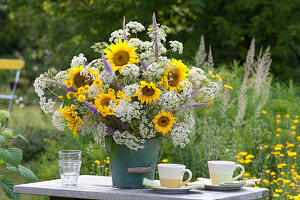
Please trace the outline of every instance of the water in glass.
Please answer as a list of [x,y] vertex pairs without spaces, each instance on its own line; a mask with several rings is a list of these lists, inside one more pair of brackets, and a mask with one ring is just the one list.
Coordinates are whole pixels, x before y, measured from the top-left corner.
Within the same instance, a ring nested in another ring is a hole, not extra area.
[[62,184],[66,186],[76,186],[77,184],[77,180],[80,173],[81,161],[75,160],[76,161],[67,160],[69,161],[61,160],[59,162],[60,173]]

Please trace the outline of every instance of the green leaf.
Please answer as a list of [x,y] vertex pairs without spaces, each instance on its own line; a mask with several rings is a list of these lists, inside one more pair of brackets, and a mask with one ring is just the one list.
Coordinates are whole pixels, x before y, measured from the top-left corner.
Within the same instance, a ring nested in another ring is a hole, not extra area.
[[7,164],[7,169],[8,169],[18,174],[30,179],[38,181],[36,180],[38,180],[34,173],[29,169],[21,165],[18,166],[18,169],[15,167],[9,164]]
[[5,136],[4,138],[1,134],[0,136],[0,146],[4,146],[6,142]]
[[2,180],[5,176],[6,175],[1,175],[0,173],[0,180]]
[[1,186],[3,190],[9,198],[16,200],[19,200],[19,194],[15,194],[13,191],[13,188],[15,184],[12,181],[5,178],[4,177],[1,181],[0,179],[0,186]]
[[16,167],[18,167],[22,159],[23,154],[21,149],[13,147],[13,148],[4,149],[0,149],[0,158],[1,158],[7,163],[12,165]]

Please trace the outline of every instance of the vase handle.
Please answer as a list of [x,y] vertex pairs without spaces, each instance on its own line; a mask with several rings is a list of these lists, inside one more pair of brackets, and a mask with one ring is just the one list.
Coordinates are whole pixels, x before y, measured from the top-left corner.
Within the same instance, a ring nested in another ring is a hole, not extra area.
[[152,165],[149,167],[138,167],[130,168],[126,168],[126,172],[129,173],[139,174],[143,173],[147,173],[152,172]]

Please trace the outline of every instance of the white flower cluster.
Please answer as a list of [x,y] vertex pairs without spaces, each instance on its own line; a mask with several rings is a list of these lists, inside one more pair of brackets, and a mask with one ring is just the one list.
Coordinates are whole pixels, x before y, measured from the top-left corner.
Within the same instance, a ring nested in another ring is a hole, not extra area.
[[52,113],[55,105],[55,101],[54,101],[50,98],[49,97],[48,101],[46,97],[41,97],[40,100],[40,104],[41,108],[44,112],[45,113]]
[[115,77],[111,74],[110,73],[109,71],[105,70],[104,70],[100,73],[99,77],[102,81],[104,86],[107,88],[109,88],[109,85],[113,82],[114,78]]
[[171,132],[171,135],[173,143],[176,147],[178,144],[181,148],[185,148],[186,146],[190,141],[188,138],[188,137],[190,133],[190,129],[185,128],[187,127],[180,126],[179,127],[175,127]]
[[170,45],[172,48],[171,50],[174,52],[178,51],[180,55],[181,54],[183,53],[183,44],[181,42],[177,41],[169,41]]
[[130,21],[127,25],[126,23],[126,29],[128,29],[133,33],[135,33],[140,32],[145,30],[145,28],[142,24],[138,22],[134,22]]
[[137,77],[139,76],[139,72],[140,70],[138,66],[134,64],[128,64],[127,66],[122,69],[122,75],[127,76],[134,75],[132,76]]
[[113,137],[114,141],[118,144],[125,144],[127,147],[136,151],[140,149],[142,149],[145,147],[141,144],[145,143],[145,141],[144,139],[140,139],[129,133],[130,132],[124,131],[123,133],[119,131],[115,131]]
[[153,129],[154,125],[152,121],[148,119],[150,118],[146,116],[148,115],[147,114],[145,110],[142,110],[141,113],[141,115],[139,127],[139,132],[142,138],[147,139],[149,139],[155,137],[156,131]]
[[67,72],[65,71],[61,71],[55,75],[55,80],[62,82],[66,80],[67,78]]
[[65,125],[65,121],[63,119],[59,110],[56,110],[53,115],[52,118],[52,123],[55,128],[60,131],[64,131]]
[[205,81],[207,78],[204,71],[201,69],[196,67],[192,67],[189,71],[188,74],[189,74],[188,78],[190,81],[191,82],[196,86],[200,86],[201,84],[205,83]]
[[126,95],[130,97],[132,97],[136,92],[139,87],[140,86],[136,83],[133,84],[125,86],[125,89],[124,87],[123,91],[125,94]]
[[219,85],[215,82],[211,82],[209,83],[204,87],[200,89],[197,95],[200,98],[202,102],[207,102],[211,100],[212,99],[214,99],[216,94],[218,93],[219,89]]
[[[120,30],[117,30],[111,33],[111,37],[109,39],[110,42],[114,42],[115,43],[119,41],[119,39],[124,39],[124,34],[122,29],[118,29]],[[129,31],[125,29],[125,33],[127,37],[128,36],[131,34],[128,32]]]
[[80,53],[78,57],[76,56],[74,56],[72,60],[70,65],[72,66],[70,67],[79,66],[85,66],[85,64],[87,61],[86,57],[84,57],[84,54]]
[[172,110],[179,106],[179,104],[182,100],[179,95],[179,94],[173,91],[168,92],[164,93],[163,93],[160,97],[158,101],[158,105],[159,105],[166,110]]
[[93,133],[93,134],[97,133],[97,125],[94,119],[93,119],[89,116],[84,116],[83,115],[82,120],[84,124],[79,127],[80,129],[80,133],[83,135],[89,134]]
[[140,115],[140,111],[142,107],[139,103],[139,102],[136,101],[132,103],[128,102],[130,101],[125,100],[121,100],[118,106],[115,107],[114,114],[117,117],[123,122],[128,122],[130,123],[132,119],[139,119]]
[[148,28],[148,34],[150,38],[155,39],[156,39],[156,35],[157,35],[157,39],[160,41],[165,42],[166,40],[167,33],[171,32],[170,31],[170,28],[164,25],[160,25],[162,26],[155,28],[155,31],[154,28],[152,26]]
[[131,38],[128,42],[129,46],[134,46],[132,47],[138,48],[142,43],[142,41],[140,39],[136,38]]
[[35,89],[35,91],[40,98],[43,97],[45,88],[46,88],[46,82],[42,80],[45,78],[43,74],[42,74],[37,78],[36,79],[33,85]]

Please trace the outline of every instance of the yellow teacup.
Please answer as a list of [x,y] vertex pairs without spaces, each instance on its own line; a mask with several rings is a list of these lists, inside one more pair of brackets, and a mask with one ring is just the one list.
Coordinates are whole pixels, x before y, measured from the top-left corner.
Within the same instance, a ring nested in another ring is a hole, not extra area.
[[[178,188],[182,186],[190,181],[192,177],[192,173],[189,169],[185,169],[185,165],[177,164],[158,164],[158,173],[159,171],[160,182],[161,186],[169,188]],[[189,173],[189,177],[186,181],[182,182],[183,176],[185,172],[188,172]]]

